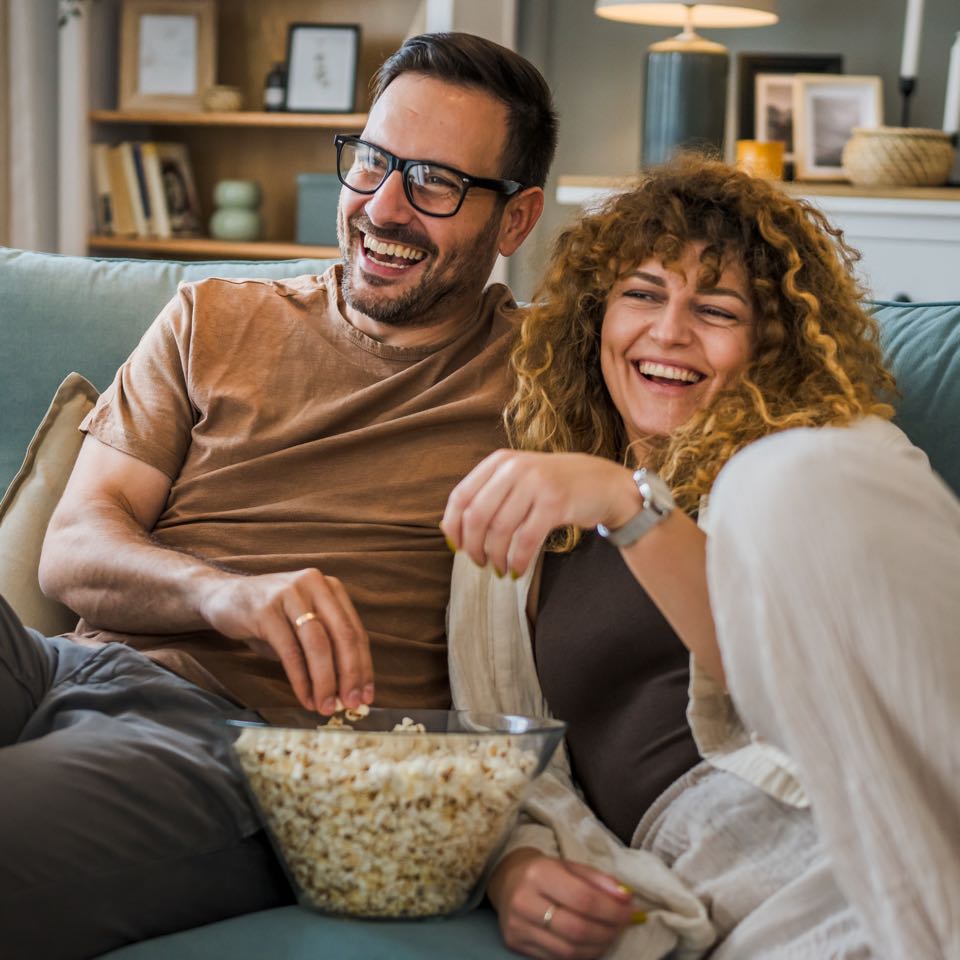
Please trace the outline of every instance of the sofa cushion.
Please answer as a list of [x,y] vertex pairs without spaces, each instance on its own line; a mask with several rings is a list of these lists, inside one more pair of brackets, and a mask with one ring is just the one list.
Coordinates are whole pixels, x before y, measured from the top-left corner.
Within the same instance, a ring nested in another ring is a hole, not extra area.
[[895,421],[914,443],[926,452],[933,467],[960,496],[960,302],[938,303],[879,303],[874,314],[880,324],[883,347],[902,396],[896,403],[897,413]]
[[207,926],[138,943],[103,955],[100,960],[211,960],[218,957],[233,960],[319,960],[327,957],[339,960],[490,960],[512,960],[520,955],[506,948],[501,940],[495,915],[491,909],[482,907],[460,917],[421,921],[361,921],[324,916],[291,906],[246,915]]
[[178,283],[212,276],[280,278],[324,271],[332,260],[178,262],[150,260],[115,260],[53,255],[0,248],[0,383],[3,393],[3,427],[0,431],[0,492],[7,486],[20,463],[28,443],[58,385],[70,371],[78,371],[98,389],[104,390],[154,317],[175,293]]
[[7,597],[22,621],[49,636],[67,632],[77,624],[77,615],[64,606],[45,597],[38,588],[37,573],[41,547],[49,520],[66,484],[83,438],[78,429],[80,422],[96,401],[99,391],[78,373],[70,373],[60,386],[27,449],[24,462],[0,502],[0,595]]

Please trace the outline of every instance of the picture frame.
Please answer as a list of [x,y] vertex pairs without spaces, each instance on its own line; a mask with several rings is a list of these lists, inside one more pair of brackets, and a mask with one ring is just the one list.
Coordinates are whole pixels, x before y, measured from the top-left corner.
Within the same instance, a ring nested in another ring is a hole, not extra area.
[[165,212],[170,233],[174,237],[197,237],[201,231],[201,214],[189,152],[186,144],[174,142],[155,143],[157,174],[165,205]]
[[202,95],[216,80],[216,0],[123,0],[121,13],[119,106],[121,110],[135,110],[196,112],[202,110]]
[[287,44],[287,85],[285,95],[285,110],[292,112],[329,113],[353,113],[355,105],[360,44],[360,26],[355,24],[294,23],[289,26]]
[[782,140],[785,144],[784,161],[792,163],[794,159],[793,132],[793,104],[794,74],[762,73],[755,76],[754,136],[751,138],[761,141]]
[[856,127],[878,127],[883,121],[882,80],[879,76],[860,75],[798,74],[794,81],[794,136],[796,176],[801,180],[845,180],[841,159],[843,147]]
[[786,144],[785,157],[785,179],[793,179],[793,140],[792,93],[793,77],[798,74],[820,73],[843,74],[844,62],[842,54],[793,54],[743,53],[738,56],[738,78],[737,121],[738,139],[774,140],[783,139]]

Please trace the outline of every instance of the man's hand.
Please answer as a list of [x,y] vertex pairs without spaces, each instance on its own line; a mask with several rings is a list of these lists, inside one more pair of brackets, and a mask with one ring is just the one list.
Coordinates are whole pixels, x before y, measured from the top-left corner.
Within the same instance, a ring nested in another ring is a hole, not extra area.
[[528,956],[553,960],[593,960],[604,955],[634,916],[631,892],[613,877],[584,865],[555,859],[530,848],[520,848],[503,859],[494,872],[487,891],[498,913],[501,931],[507,946]]
[[331,714],[337,695],[349,709],[374,700],[373,669],[368,636],[342,583],[336,578],[324,575],[314,568],[299,571],[215,580],[200,607],[200,613],[214,630],[229,637],[246,641],[258,653],[279,658],[299,700],[308,709]]
[[84,443],[63,497],[48,527],[40,568],[43,591],[60,600],[95,626],[120,632],[143,633],[179,633],[211,628],[231,638],[246,640],[252,648],[280,659],[298,699],[307,708],[331,714],[335,695],[350,707],[373,701],[373,672],[368,637],[341,582],[314,569],[252,576],[228,572],[197,557],[161,546],[149,537],[168,498],[171,481],[158,469],[88,437]]

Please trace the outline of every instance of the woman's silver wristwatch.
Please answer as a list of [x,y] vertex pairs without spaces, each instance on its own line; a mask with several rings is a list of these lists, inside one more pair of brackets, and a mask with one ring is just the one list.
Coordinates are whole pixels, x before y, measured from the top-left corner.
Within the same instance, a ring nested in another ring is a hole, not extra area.
[[613,530],[602,524],[597,525],[597,533],[619,548],[630,546],[669,516],[675,508],[675,502],[669,487],[659,476],[645,468],[641,468],[632,475],[643,501],[643,506],[637,514],[623,525]]

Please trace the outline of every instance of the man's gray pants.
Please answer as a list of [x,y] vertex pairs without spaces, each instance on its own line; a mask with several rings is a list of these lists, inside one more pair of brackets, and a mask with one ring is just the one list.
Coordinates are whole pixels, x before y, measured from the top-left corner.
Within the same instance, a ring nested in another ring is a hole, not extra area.
[[122,944],[293,901],[293,896],[246,797],[224,721],[239,711],[234,705],[179,678],[138,653],[119,644],[91,648],[25,629],[0,597],[0,952],[8,960],[53,960],[92,957]]

